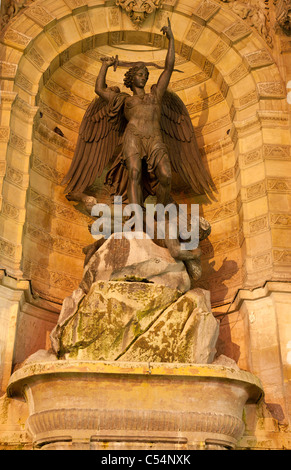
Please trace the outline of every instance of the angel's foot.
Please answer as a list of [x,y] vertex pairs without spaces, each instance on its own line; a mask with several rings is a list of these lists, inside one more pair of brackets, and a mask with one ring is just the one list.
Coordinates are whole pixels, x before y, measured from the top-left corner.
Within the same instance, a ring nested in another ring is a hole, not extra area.
[[200,248],[198,248],[194,250],[183,250],[182,251],[181,246],[179,241],[175,239],[165,239],[165,244],[173,258],[180,261],[195,260],[200,259],[201,252]]
[[91,214],[92,207],[96,204],[97,204],[97,200],[95,197],[87,195],[83,193],[71,192],[66,195],[67,200],[71,201],[82,202],[84,205],[87,211]]
[[205,219],[203,217],[199,217],[199,240],[201,241],[205,239],[210,235],[211,231],[211,226],[209,222]]
[[191,281],[191,288],[195,287],[194,286],[194,281],[196,281],[200,279],[201,278],[202,270],[200,262],[200,260],[195,259],[197,260],[190,260],[184,261],[184,263]]
[[97,204],[97,199],[95,197],[91,196],[83,195],[81,199],[84,204],[85,208],[91,216],[91,213],[93,206]]
[[80,193],[75,193],[71,192],[66,195],[66,199],[69,201],[80,201],[81,195]]
[[100,238],[102,239],[97,240],[91,244],[83,248],[83,250],[82,250],[85,255],[84,266],[85,267],[93,255],[100,247],[105,242],[105,238]]

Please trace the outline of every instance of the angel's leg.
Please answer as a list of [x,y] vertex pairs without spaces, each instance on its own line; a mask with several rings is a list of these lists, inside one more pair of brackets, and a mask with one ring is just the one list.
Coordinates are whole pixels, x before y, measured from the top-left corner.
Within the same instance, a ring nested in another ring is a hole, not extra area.
[[165,207],[169,202],[170,198],[171,184],[172,175],[171,174],[171,166],[169,158],[167,154],[164,154],[157,166],[155,170],[155,174],[159,182],[158,188],[156,192],[157,199],[157,203],[162,203]]
[[130,203],[140,204],[138,205],[143,206],[143,199],[141,185],[142,166],[142,162],[139,156],[131,157],[126,160],[128,171],[129,177],[127,191],[128,199]]
[[142,170],[141,147],[139,138],[133,135],[129,135],[124,144],[123,151],[128,172],[128,179],[127,194],[129,203],[133,203],[138,204],[141,206],[143,205],[143,200],[141,184],[142,184]]

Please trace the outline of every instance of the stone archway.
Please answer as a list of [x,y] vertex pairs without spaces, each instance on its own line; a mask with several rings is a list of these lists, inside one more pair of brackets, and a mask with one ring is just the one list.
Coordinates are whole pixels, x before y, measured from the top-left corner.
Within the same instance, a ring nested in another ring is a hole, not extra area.
[[[65,1],[49,2],[37,1],[25,8],[4,30],[2,40],[2,76],[4,80],[2,99],[1,146],[6,155],[6,170],[3,184],[1,249],[3,265],[10,276],[30,278],[33,287],[44,299],[58,303],[75,288],[82,271],[81,245],[88,237],[86,218],[76,212],[65,199],[58,184],[60,176],[67,170],[85,102],[92,98],[92,74],[89,67],[98,70],[98,48],[105,45],[113,50],[121,44],[146,45],[156,51],[164,46],[160,29],[167,15],[171,15],[176,41],[177,56],[184,70],[183,78],[176,76],[172,86],[187,105],[197,131],[197,138],[202,154],[219,189],[217,200],[209,204],[198,198],[205,217],[213,224],[212,236],[203,244],[204,276],[201,286],[211,288],[214,305],[230,302],[239,288],[259,285],[271,277],[284,278],[284,264],[275,270],[284,257],[284,250],[274,244],[278,211],[269,218],[268,207],[270,200],[281,186],[288,184],[281,173],[273,175],[274,162],[282,161],[282,169],[290,154],[290,139],[286,111],[285,89],[268,45],[240,18],[216,2],[204,1],[180,2],[176,8],[166,1],[163,10],[148,18],[139,32],[135,32],[129,18],[110,2],[69,0]],[[58,72],[65,69],[67,74],[75,77],[70,86],[57,80]],[[208,84],[207,96],[200,100],[198,92],[201,84]],[[53,132],[53,123],[67,132],[64,139]],[[88,88],[79,94],[74,91],[74,86],[87,81]],[[70,224],[69,233],[83,233],[76,240],[64,233]],[[37,113],[41,107],[48,125],[43,124]],[[82,54],[87,54],[82,67],[76,65]],[[195,201],[188,192],[182,200]],[[272,136],[267,130],[272,125]]]

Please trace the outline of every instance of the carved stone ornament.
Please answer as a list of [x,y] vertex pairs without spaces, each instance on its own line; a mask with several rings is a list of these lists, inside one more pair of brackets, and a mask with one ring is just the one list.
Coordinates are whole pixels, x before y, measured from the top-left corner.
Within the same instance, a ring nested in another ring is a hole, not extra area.
[[120,7],[125,10],[128,15],[133,23],[135,28],[139,29],[146,18],[157,9],[160,8],[161,0],[116,0],[116,5]]
[[33,3],[33,0],[4,0],[2,3],[1,13],[0,17],[0,21],[1,29],[5,27],[9,21],[13,18],[24,8],[28,6],[32,3]]
[[291,0],[279,0],[276,4],[276,19],[278,24],[285,34],[289,36],[291,35]]
[[264,38],[269,47],[273,47],[273,39],[271,34],[270,25],[269,11],[268,0],[265,1],[261,0],[221,0],[223,3],[227,3],[230,9],[250,26],[257,30],[260,36]]

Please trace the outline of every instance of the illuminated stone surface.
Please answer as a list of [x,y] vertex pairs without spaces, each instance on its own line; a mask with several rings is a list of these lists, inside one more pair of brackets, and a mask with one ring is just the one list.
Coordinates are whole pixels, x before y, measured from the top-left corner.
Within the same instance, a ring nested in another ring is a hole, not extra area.
[[147,449],[150,441],[152,449],[172,449],[181,450],[205,448],[224,449],[235,447],[244,430],[242,414],[246,402],[256,403],[261,399],[262,391],[260,381],[250,373],[218,365],[177,364],[117,362],[56,361],[58,362],[36,362],[28,364],[14,373],[10,380],[8,391],[9,396],[21,398],[25,394],[29,409],[27,428],[35,447],[46,450],[91,449]]

